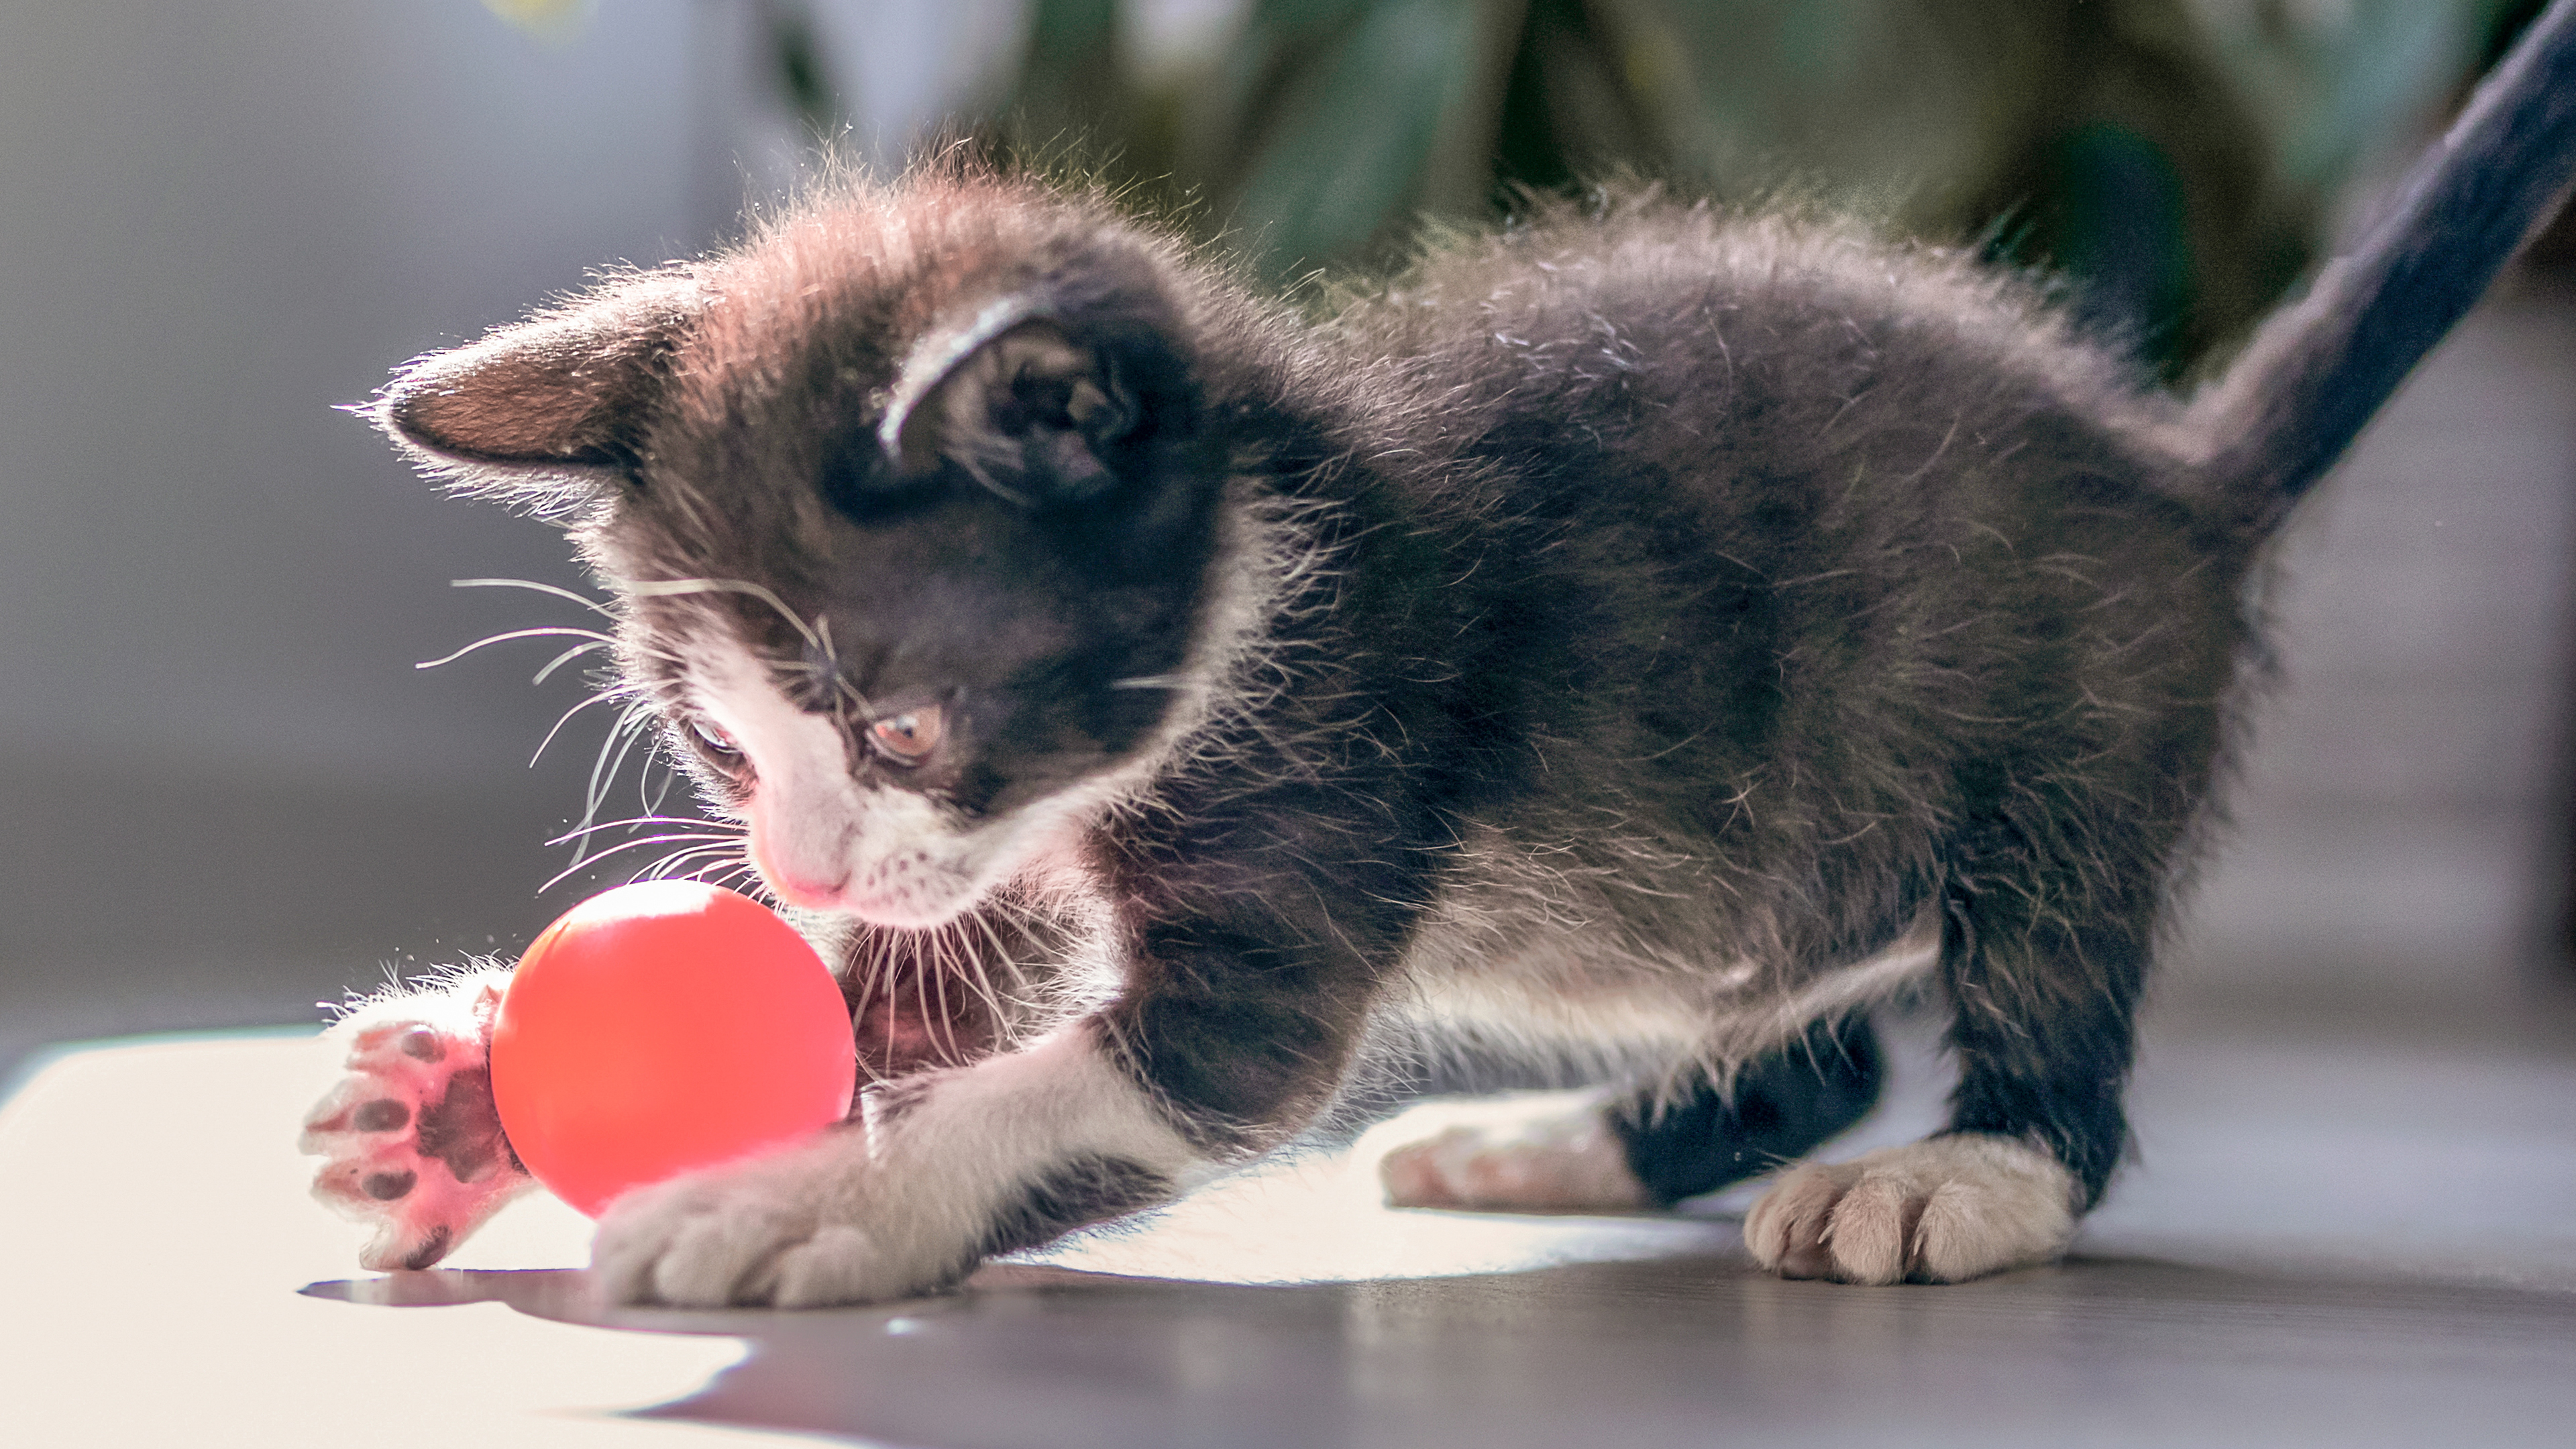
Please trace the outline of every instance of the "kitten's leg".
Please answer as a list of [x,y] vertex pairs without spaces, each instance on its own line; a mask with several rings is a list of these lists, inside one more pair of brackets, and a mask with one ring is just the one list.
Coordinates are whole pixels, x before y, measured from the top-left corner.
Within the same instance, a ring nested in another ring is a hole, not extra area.
[[1103,1041],[1103,1023],[1086,1019],[1031,1046],[966,1067],[925,1073],[867,1092],[852,1122],[787,1150],[628,1194],[602,1218],[592,1264],[613,1300],[692,1306],[755,1304],[796,1307],[879,1300],[931,1291],[956,1281],[986,1257],[1042,1243],[1076,1227],[1167,1200],[1207,1175],[1212,1165]]
[[1955,1011],[1951,1039],[1962,1073],[1948,1130],[1922,1142],[1872,1153],[1847,1164],[1804,1166],[1785,1177],[1747,1216],[1746,1243],[1759,1262],[1784,1276],[1865,1283],[1958,1281],[2061,1256],[2080,1214],[2099,1200],[2126,1140],[2121,1091],[2132,1054],[2132,1021],[2147,957],[2155,874],[2141,868],[2128,886],[2096,865],[2085,869],[1964,872],[1949,897],[1942,964]]
[[[1353,955],[1289,945],[1202,918],[1138,929],[1124,996],[1036,1042],[963,1068],[929,1072],[869,1091],[854,1121],[802,1145],[630,1194],[603,1216],[592,1259],[606,1292],[619,1301],[810,1306],[900,1297],[950,1285],[986,1257],[1043,1243],[1076,1227],[1161,1203],[1287,1137],[1331,1094],[1357,1034],[1366,991],[1352,987]],[[1243,892],[1241,914],[1262,912],[1258,894]]]
[[1612,1112],[1629,1165],[1653,1200],[1663,1206],[1712,1192],[1793,1162],[1860,1121],[1876,1105],[1885,1080],[1876,1034],[1864,1015],[1816,1023],[1801,1037],[1744,1065],[1724,1092],[1703,1080],[1676,1103],[1646,1093],[1631,1097]]
[[1388,1204],[1395,1207],[1547,1212],[1626,1211],[1650,1206],[1651,1194],[1631,1167],[1616,1117],[1623,1092],[1602,1088],[1429,1099],[1372,1128],[1353,1149],[1357,1161],[1374,1164]]
[[[360,1255],[361,1266],[377,1270],[430,1267],[533,1182],[505,1139],[491,1092],[487,1055],[490,1030],[510,972],[495,967],[393,992],[359,1008],[333,1027],[327,1038],[347,1046],[347,1074],[308,1115],[300,1143],[305,1152],[325,1157],[312,1188],[321,1201],[377,1230]],[[1024,911],[973,927],[971,939],[1011,953],[1011,960],[981,962],[981,989],[923,981],[928,965],[889,945],[884,933],[836,932],[817,937],[816,946],[837,961],[863,1067],[875,1078],[892,1078],[938,1064],[990,1054],[1007,1025],[993,1006],[1059,946],[1047,923]]]
[[324,1157],[312,1187],[318,1199],[376,1230],[360,1254],[361,1265],[372,1270],[430,1267],[532,1182],[503,1136],[491,1091],[487,1049],[492,1016],[508,978],[495,968],[374,1000],[336,1023],[325,1039],[346,1046],[346,1074],[309,1113],[300,1139],[302,1151]]
[[1373,1130],[1361,1153],[1375,1157],[1391,1206],[1558,1211],[1669,1206],[1791,1162],[1865,1116],[1878,1097],[1882,1076],[1874,1035],[1864,1017],[1813,1026],[1803,1037],[1745,1063],[1723,1093],[1703,1076],[1680,1092],[1533,1093],[1493,1099],[1423,1103]]

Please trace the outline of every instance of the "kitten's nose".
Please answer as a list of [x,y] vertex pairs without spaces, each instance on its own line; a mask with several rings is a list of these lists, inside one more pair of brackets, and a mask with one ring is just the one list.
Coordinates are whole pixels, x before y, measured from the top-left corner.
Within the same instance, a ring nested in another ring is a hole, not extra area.
[[846,866],[784,861],[763,850],[755,843],[752,853],[755,866],[774,894],[789,905],[812,910],[838,910],[843,904],[847,873]]

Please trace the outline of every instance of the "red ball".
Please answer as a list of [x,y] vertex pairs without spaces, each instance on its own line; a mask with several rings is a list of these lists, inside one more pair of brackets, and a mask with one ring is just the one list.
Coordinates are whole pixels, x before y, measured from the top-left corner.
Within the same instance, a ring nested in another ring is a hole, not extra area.
[[579,904],[549,926],[522,957],[497,1012],[490,1049],[493,1094],[509,1141],[532,1174],[572,1206],[595,1218],[622,1192],[798,1139],[848,1115],[857,1076],[852,1027],[838,983],[812,948],[779,916],[743,895],[693,882],[656,880],[616,888]]

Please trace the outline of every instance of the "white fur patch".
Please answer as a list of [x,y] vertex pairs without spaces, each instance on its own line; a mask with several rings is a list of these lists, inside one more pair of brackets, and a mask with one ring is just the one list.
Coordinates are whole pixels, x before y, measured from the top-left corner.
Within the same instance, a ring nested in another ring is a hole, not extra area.
[[1929,972],[1938,962],[1941,942],[1941,919],[1938,911],[1927,911],[1904,934],[1872,956],[1819,977],[1788,998],[1776,1010],[1778,1034],[1784,1039],[1803,1030],[1810,1024],[1858,1006],[1879,1001]]
[[2055,1259],[2063,1253],[2075,1230],[2074,1178],[2053,1156],[2008,1138],[1960,1133],[1873,1152],[1846,1164],[1807,1164],[1790,1171],[1755,1206],[1745,1221],[1745,1241],[1756,1262],[1782,1276],[1880,1285],[1902,1281],[1955,1282]]
[[1939,960],[1940,920],[1930,912],[1873,955],[1816,977],[1786,996],[1733,998],[1757,972],[1753,962],[1731,963],[1711,972],[1624,953],[1618,931],[1535,896],[1526,906],[1530,917],[1507,937],[1521,942],[1513,956],[1477,955],[1478,935],[1434,922],[1406,961],[1405,990],[1393,1004],[1431,1038],[1462,1037],[1533,1057],[1574,1065],[1595,1078],[1658,1079],[1694,1065],[1721,1076],[1746,1059],[1797,1036],[1814,1022],[1884,998],[1924,976]]
[[1102,1059],[1089,1033],[1076,1028],[974,1066],[906,1081],[903,1093],[919,1093],[891,1121],[876,1098],[865,1120],[790,1149],[635,1192],[616,1202],[600,1222],[593,1267],[612,1299],[689,1306],[760,1303],[796,1307],[883,1300],[935,1289],[968,1268],[1018,1194],[1051,1171],[1088,1156],[1138,1163],[1184,1190],[1212,1174],[1124,1074]]
[[1646,978],[1624,991],[1553,992],[1529,974],[1441,975],[1410,962],[1405,994],[1395,1005],[1434,1041],[1453,1036],[1492,1045],[1516,1055],[1577,1063],[1591,1076],[1655,1075],[1695,1056],[1708,1035],[1706,1013],[1676,992],[1658,992],[1656,979]]
[[1649,1206],[1649,1195],[1628,1164],[1624,1146],[1606,1117],[1606,1095],[1597,1089],[1427,1101],[1370,1130],[1354,1150],[1358,1161],[1375,1159],[1387,1202],[1392,1206],[1542,1212],[1626,1211]]
[[926,927],[943,923],[973,904],[986,887],[983,864],[994,843],[966,829],[954,813],[916,792],[854,780],[850,746],[836,721],[795,706],[739,641],[700,641],[687,652],[700,707],[731,736],[754,767],[755,783],[746,811],[751,858],[773,890],[790,904],[817,910],[846,912],[885,926]]

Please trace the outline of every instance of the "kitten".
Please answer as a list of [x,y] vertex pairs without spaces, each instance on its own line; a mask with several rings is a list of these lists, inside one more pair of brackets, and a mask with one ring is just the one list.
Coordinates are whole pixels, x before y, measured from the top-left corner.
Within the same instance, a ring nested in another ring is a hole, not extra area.
[[[616,1298],[684,1304],[853,1302],[937,1289],[990,1256],[1170,1199],[1298,1134],[1388,1044],[1419,1036],[1581,1055],[1612,1085],[1545,1119],[1457,1126],[1389,1152],[1383,1174],[1397,1203],[1624,1208],[1689,1196],[1804,1150],[1866,1109],[1877,1068],[1850,1011],[1915,984],[1946,999],[1960,1078],[1948,1129],[1923,1142],[1785,1174],[1746,1220],[1751,1254],[1771,1271],[1863,1283],[1960,1280],[2057,1256],[2119,1162],[2133,1017],[2168,898],[2208,828],[2265,534],[2490,274],[2567,172],[2565,126],[2506,154],[2494,137],[2570,68],[2562,45],[2481,106],[2390,233],[2190,409],[2143,390],[2015,279],[1816,221],[1625,198],[1450,244],[1310,324],[1103,200],[951,162],[829,190],[727,254],[608,279],[586,296],[400,371],[371,415],[433,474],[557,518],[615,600],[620,669],[765,882],[842,960],[872,1076],[845,1131],[628,1196],[601,1220],[594,1265]],[[376,1221],[367,1266],[426,1266],[526,1183],[492,1115],[482,1045],[506,975],[494,967],[375,1002],[341,1025],[352,1072],[306,1125],[321,1194]],[[2501,175],[2502,208],[2457,219]]]

